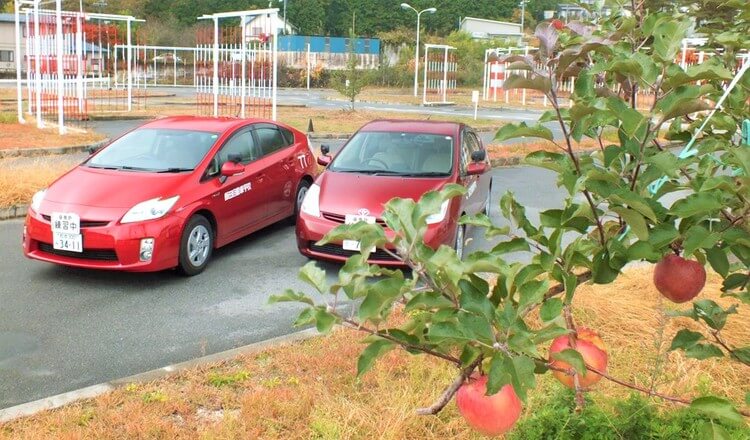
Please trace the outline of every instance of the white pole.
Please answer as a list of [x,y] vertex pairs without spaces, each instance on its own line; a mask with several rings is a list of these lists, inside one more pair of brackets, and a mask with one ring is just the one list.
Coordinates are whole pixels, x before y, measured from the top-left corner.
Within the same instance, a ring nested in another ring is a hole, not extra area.
[[26,60],[26,81],[28,101],[28,113],[31,114],[33,110],[32,98],[32,92],[33,88],[31,80],[31,56],[33,52],[33,41],[31,41],[30,21],[31,22],[29,11],[27,9],[25,13],[26,25],[25,56]]
[[448,51],[449,51],[448,47],[445,47],[443,69],[443,85],[442,89],[443,101],[444,103],[447,102],[447,92],[448,86],[447,82],[448,62]]
[[35,92],[37,127],[40,128],[44,128],[44,124],[42,116],[41,99],[42,80],[41,75],[41,42],[39,20],[39,11],[38,4],[35,4],[34,9],[34,41],[35,63]]
[[15,8],[15,49],[16,75],[17,97],[17,118],[19,123],[24,124],[25,120],[23,116],[23,96],[21,76],[21,36],[20,17],[19,4],[18,0],[15,0],[14,4]]
[[64,52],[63,45],[62,13],[61,0],[56,0],[56,42],[57,64],[57,92],[58,104],[58,131],[60,135],[65,134],[64,119],[64,77],[63,62],[64,58],[63,53]]
[[[527,91],[524,87],[524,89],[522,89],[522,105],[525,106],[526,106],[526,97]],[[529,47],[528,44],[525,48],[524,52],[525,56],[528,56],[529,51]]]
[[482,97],[485,101],[487,99],[488,87],[488,70],[489,72],[488,65],[488,57],[489,49],[487,49],[486,48],[484,57],[483,78],[483,84]]
[[415,59],[415,63],[414,86],[414,96],[416,97],[418,94],[418,80],[419,58],[420,31],[420,14],[418,11],[417,16],[417,34],[416,38]]
[[[277,57],[278,43],[277,39],[278,29],[276,25],[272,26],[273,40],[272,57],[273,55],[272,66],[273,71],[272,74],[272,120],[277,120]],[[278,13],[274,11],[273,23],[277,23],[277,17]]]
[[[79,12],[76,18],[77,27],[76,32],[76,60],[77,64],[76,85],[76,91],[78,102],[79,113],[82,113],[84,108],[84,91],[83,82],[84,84],[83,71],[84,67],[83,62],[83,48],[84,40],[82,30],[83,18]],[[100,56],[99,61],[101,64],[101,45],[100,48]],[[101,78],[101,72],[100,74],[100,80]]]
[[128,20],[127,23],[127,107],[129,112],[132,111],[132,50],[131,27],[131,20]]
[[429,64],[428,57],[429,50],[429,46],[430,45],[426,46],[425,55],[425,64],[424,72],[423,93],[423,104],[427,103],[426,97],[427,79],[427,72]]
[[310,84],[311,78],[310,80],[311,74],[311,59],[310,55],[311,47],[309,42],[307,45],[307,77],[306,82],[307,90],[311,89],[310,88]]
[[177,84],[177,71],[176,73],[177,67],[177,54],[176,50],[177,49],[173,50],[173,85],[176,86]]
[[213,116],[216,117],[218,116],[218,112],[219,78],[218,70],[219,60],[219,44],[218,40],[219,38],[218,17],[214,17],[214,34],[213,57]]
[[241,19],[241,49],[242,53],[241,58],[242,63],[241,72],[241,117],[246,118],[246,90],[247,86],[246,82],[247,60],[247,25],[246,16],[242,14]]

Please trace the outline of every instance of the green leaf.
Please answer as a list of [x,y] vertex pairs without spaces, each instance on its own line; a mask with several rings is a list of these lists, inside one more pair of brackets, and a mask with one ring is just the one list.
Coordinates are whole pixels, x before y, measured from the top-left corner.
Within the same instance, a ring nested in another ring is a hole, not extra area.
[[295,327],[300,327],[305,326],[311,324],[316,321],[314,315],[315,309],[311,308],[307,308],[302,311],[298,316],[293,325]]
[[604,251],[601,251],[595,255],[593,261],[593,282],[597,284],[608,284],[614,281],[619,274],[619,271],[614,269],[610,266],[610,256],[608,252]]
[[527,253],[530,249],[529,245],[526,239],[521,237],[519,237],[508,241],[502,242],[498,244],[493,248],[491,252],[497,254],[505,254],[513,252],[527,251]]
[[639,239],[644,241],[648,240],[649,234],[648,226],[644,218],[641,214],[634,210],[622,207],[614,206],[610,209],[618,214],[619,214]]
[[552,354],[552,358],[566,363],[572,367],[576,372],[582,376],[586,375],[587,371],[584,360],[581,354],[577,351],[569,348],[559,352]]
[[639,213],[653,222],[657,222],[657,216],[646,200],[638,194],[627,189],[621,189],[609,196],[609,199],[614,203],[625,205]]
[[315,313],[315,317],[316,327],[319,333],[329,333],[336,321],[336,317],[332,314],[328,312],[323,308],[318,308]]
[[670,209],[670,212],[682,218],[698,215],[706,216],[711,215],[723,207],[720,196],[713,192],[692,194],[675,202]]
[[500,142],[510,139],[513,139],[523,137],[532,137],[545,139],[551,141],[554,139],[552,131],[548,128],[540,124],[529,126],[524,122],[519,123],[521,124],[507,124],[501,127],[496,133],[494,140]]
[[693,400],[690,406],[691,408],[704,414],[712,419],[737,425],[745,425],[744,419],[734,406],[728,400],[713,396],[705,396]]
[[534,74],[530,79],[520,75],[512,74],[504,81],[503,88],[508,90],[515,89],[530,89],[539,91],[543,93],[548,93],[551,89],[551,83],[549,79]]
[[511,384],[511,379],[510,372],[506,370],[505,363],[507,357],[504,353],[496,352],[492,357],[489,370],[486,394],[489,395],[493,395],[500,391],[504,385]]
[[362,352],[358,360],[357,367],[357,376],[361,376],[370,370],[375,363],[376,359],[396,347],[396,344],[383,338],[369,344]]
[[719,274],[726,279],[729,269],[729,263],[728,258],[726,253],[720,246],[715,246],[711,248],[706,250],[707,258],[712,268]]
[[459,358],[461,362],[461,367],[466,367],[473,363],[482,353],[480,349],[468,344],[465,345]]
[[719,234],[711,232],[701,225],[694,225],[687,230],[684,234],[686,238],[683,244],[683,249],[684,255],[692,255],[697,249],[705,249],[713,247],[720,238]]
[[739,348],[732,350],[732,355],[741,362],[750,365],[750,346]]
[[664,151],[656,154],[645,159],[646,163],[654,166],[666,175],[672,178],[677,178],[677,171],[679,167],[679,162],[677,156],[673,153],[669,151]]
[[463,279],[459,281],[459,287],[462,293],[459,299],[460,305],[463,310],[483,316],[489,321],[493,320],[496,310],[486,295],[480,291],[468,281]]
[[653,247],[655,249],[659,249],[671,243],[679,237],[679,233],[672,223],[662,223],[657,225],[650,231],[649,242]]
[[713,421],[707,421],[700,425],[699,434],[701,440],[731,440],[731,436],[727,430],[720,425],[715,424]]
[[571,332],[566,328],[560,326],[556,324],[550,324],[549,326],[545,327],[537,332],[536,333],[533,338],[533,342],[536,344],[540,344],[546,341],[554,339],[562,335],[568,334]]
[[713,357],[722,357],[725,355],[718,346],[711,344],[696,344],[684,350],[687,357],[696,359],[700,360],[704,360]]
[[560,316],[563,306],[563,302],[558,298],[551,298],[544,302],[540,309],[540,317],[543,322],[548,322],[553,320]]
[[722,309],[718,304],[711,300],[703,299],[704,300],[695,301],[693,304],[695,314],[698,318],[703,320],[712,328],[716,330],[721,330],[726,323],[727,316],[730,314],[736,313],[736,307],[733,306],[726,310]]
[[564,276],[565,298],[565,302],[569,304],[571,303],[576,290],[578,285],[578,279],[576,275],[571,273],[565,273]]
[[541,302],[546,292],[548,291],[549,285],[547,280],[530,280],[519,287],[519,295],[520,297],[518,306],[520,310],[532,304],[537,304]]
[[420,292],[411,299],[407,304],[405,308],[406,313],[415,310],[427,310],[447,308],[452,308],[454,305],[452,301],[439,292]]
[[657,21],[653,31],[653,47],[654,53],[662,62],[673,62],[681,48],[682,42],[690,25],[687,20],[679,21],[666,17]]
[[326,280],[326,272],[317,266],[315,262],[311,261],[304,265],[299,272],[299,277],[301,280],[314,287],[319,293],[324,294],[328,292],[328,286]]
[[705,337],[700,333],[691,331],[687,329],[681,329],[675,336],[670,347],[670,351],[678,349],[685,349],[689,348],[693,346]]
[[277,295],[272,295],[269,299],[269,304],[273,304],[283,302],[300,302],[305,303],[310,305],[314,305],[313,301],[303,293],[299,292],[296,292],[291,289],[286,289],[283,294]]

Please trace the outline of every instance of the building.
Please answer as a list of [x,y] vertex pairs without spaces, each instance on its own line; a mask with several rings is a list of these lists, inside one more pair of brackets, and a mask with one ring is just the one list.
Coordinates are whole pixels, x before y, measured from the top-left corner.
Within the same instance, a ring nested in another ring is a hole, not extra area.
[[285,23],[283,16],[277,15],[275,21],[271,17],[269,13],[265,15],[258,15],[247,18],[245,23],[247,36],[271,35],[275,26],[278,35],[292,35],[297,34],[297,28],[288,22]]
[[288,67],[302,68],[306,66],[309,48],[311,65],[333,70],[345,68],[350,56],[357,57],[357,67],[363,69],[375,69],[379,66],[380,54],[380,40],[376,38],[356,38],[352,39],[343,37],[311,36],[290,35],[279,37],[278,42],[279,59]]
[[476,39],[486,39],[512,37],[518,37],[523,35],[520,23],[505,22],[471,17],[464,17],[460,23],[460,30],[469,34]]
[[[15,50],[15,14],[0,13],[0,74],[15,74],[16,67]],[[22,37],[26,37],[26,24],[25,15],[20,16]],[[25,52],[25,38],[21,39],[21,49],[23,55]]]

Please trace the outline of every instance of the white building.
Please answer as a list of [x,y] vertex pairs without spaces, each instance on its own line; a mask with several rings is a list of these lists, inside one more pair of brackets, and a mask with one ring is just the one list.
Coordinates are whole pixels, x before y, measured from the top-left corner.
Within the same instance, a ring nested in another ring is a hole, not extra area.
[[[0,73],[15,73],[16,68],[15,59],[15,14],[0,13]],[[22,37],[26,36],[25,14],[20,17]],[[23,54],[25,51],[25,39],[21,39],[21,49],[22,53],[21,58],[23,61]]]
[[257,36],[261,34],[271,35],[275,26],[278,35],[292,35],[297,33],[297,28],[287,21],[285,24],[283,15],[277,15],[275,22],[270,15],[263,15],[248,17],[245,24],[247,35],[252,36]]
[[469,33],[473,38],[482,39],[510,37],[517,37],[522,35],[522,29],[520,23],[505,22],[471,17],[466,17],[461,20],[460,27],[461,31]]

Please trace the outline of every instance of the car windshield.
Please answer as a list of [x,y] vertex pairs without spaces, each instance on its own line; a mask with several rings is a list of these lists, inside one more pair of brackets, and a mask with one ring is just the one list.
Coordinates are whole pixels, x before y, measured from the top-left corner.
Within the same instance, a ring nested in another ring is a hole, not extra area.
[[328,169],[337,172],[346,172],[413,177],[449,176],[453,168],[453,137],[444,135],[403,132],[374,132],[360,131],[347,143],[336,157]]
[[87,161],[85,165],[94,168],[99,168],[159,172],[174,172],[193,171],[208,152],[220,135],[216,133],[200,131],[154,128],[144,128],[132,131],[119,138]]

